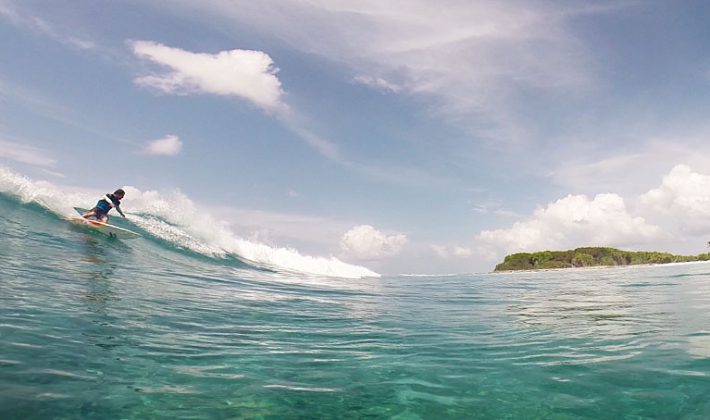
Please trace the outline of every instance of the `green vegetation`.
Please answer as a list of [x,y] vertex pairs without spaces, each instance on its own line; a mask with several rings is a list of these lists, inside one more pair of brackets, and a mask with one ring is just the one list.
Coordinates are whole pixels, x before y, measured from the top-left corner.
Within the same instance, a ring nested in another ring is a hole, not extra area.
[[602,266],[618,266],[648,264],[661,264],[677,262],[705,261],[710,260],[710,253],[700,254],[696,256],[681,256],[660,252],[641,252],[626,251],[605,247],[586,247],[563,251],[547,251],[532,253],[518,253],[506,256],[503,262],[497,265],[494,271],[528,270]]

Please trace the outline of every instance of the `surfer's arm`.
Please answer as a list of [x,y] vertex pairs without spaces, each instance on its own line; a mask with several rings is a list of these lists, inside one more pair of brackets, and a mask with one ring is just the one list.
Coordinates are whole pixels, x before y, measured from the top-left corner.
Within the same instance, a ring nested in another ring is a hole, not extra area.
[[118,212],[121,216],[125,218],[126,217],[125,215],[120,208],[120,206],[117,206],[115,207]]

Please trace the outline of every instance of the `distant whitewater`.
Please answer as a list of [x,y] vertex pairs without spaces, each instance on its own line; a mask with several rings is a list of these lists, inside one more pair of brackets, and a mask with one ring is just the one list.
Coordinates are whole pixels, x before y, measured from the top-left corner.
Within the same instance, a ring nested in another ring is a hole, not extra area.
[[[141,191],[133,187],[123,187],[127,194],[122,206],[131,223],[139,228],[145,236],[154,241],[162,241],[165,245],[194,252],[205,256],[227,260],[236,259],[256,268],[346,278],[379,277],[378,273],[361,266],[346,263],[334,257],[306,256],[293,249],[274,247],[242,238],[230,230],[228,223],[216,219],[203,209],[198,208],[188,197],[179,192],[164,194],[153,191]],[[73,207],[91,207],[105,191],[66,190],[45,181],[35,181],[0,166],[0,198],[4,197],[26,205],[37,205],[63,220],[77,215]],[[121,217],[112,217],[111,222],[121,225]]]

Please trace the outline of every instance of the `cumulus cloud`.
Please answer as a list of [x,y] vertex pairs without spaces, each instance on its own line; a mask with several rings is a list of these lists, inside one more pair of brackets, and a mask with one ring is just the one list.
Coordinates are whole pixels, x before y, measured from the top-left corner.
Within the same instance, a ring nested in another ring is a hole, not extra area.
[[652,217],[659,218],[678,239],[693,243],[702,239],[703,242],[707,240],[707,235],[710,231],[710,175],[694,172],[687,164],[681,164],[674,167],[662,180],[661,185],[640,196],[638,201],[640,211],[644,211]]
[[227,96],[236,96],[249,101],[262,109],[273,111],[287,108],[282,101],[281,81],[276,76],[278,70],[270,56],[260,51],[234,49],[213,54],[205,53],[196,53],[163,45],[159,43],[148,41],[135,41],[130,44],[135,55],[171,69],[171,71],[139,77],[135,81],[138,85],[153,88],[165,93],[174,94],[206,93]]
[[182,143],[176,135],[167,135],[165,137],[151,141],[143,148],[142,152],[151,155],[162,155],[173,156],[179,154],[182,148]]
[[344,253],[350,256],[361,259],[376,259],[391,256],[398,254],[407,242],[407,237],[403,234],[386,235],[369,225],[360,225],[352,228],[342,236],[340,245]]
[[598,194],[592,200],[584,195],[569,195],[535,211],[533,217],[527,221],[517,222],[509,229],[488,230],[480,232],[476,237],[477,242],[483,246],[507,253],[513,252],[563,249],[585,245],[608,246],[626,246],[639,243],[659,236],[661,232],[659,227],[648,223],[641,217],[633,217],[627,210],[623,198],[615,194]]
[[664,177],[660,186],[647,192],[640,197],[640,203],[660,213],[667,214],[673,214],[680,218],[688,217],[695,218],[699,217],[705,219],[710,218],[710,176],[693,172],[689,166],[682,164],[676,166]]
[[22,144],[0,140],[0,158],[6,158],[18,162],[41,167],[52,167],[56,164],[56,160],[50,156],[44,151],[34,147]]

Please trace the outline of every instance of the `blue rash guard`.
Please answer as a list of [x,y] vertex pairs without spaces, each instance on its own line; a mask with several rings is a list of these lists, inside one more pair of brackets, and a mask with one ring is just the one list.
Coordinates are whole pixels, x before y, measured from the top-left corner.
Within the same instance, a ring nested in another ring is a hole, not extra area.
[[107,216],[109,211],[113,208],[120,206],[120,200],[113,194],[108,193],[98,201],[94,209],[95,211],[95,217],[98,219],[105,215]]

